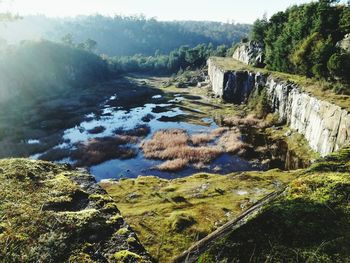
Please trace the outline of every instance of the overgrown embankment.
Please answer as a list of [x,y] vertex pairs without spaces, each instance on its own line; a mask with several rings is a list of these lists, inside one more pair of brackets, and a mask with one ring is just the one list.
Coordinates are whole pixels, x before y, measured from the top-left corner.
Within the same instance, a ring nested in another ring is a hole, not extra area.
[[249,262],[346,262],[350,260],[350,238],[349,193],[350,185],[349,181],[350,167],[350,147],[346,147],[338,152],[318,161],[307,170],[300,172],[300,176],[289,184],[283,195],[271,203],[266,205],[260,213],[252,218],[243,226],[229,233],[225,237],[215,240],[207,251],[198,258],[194,257],[191,262],[216,262],[221,261],[234,262],[238,261]]

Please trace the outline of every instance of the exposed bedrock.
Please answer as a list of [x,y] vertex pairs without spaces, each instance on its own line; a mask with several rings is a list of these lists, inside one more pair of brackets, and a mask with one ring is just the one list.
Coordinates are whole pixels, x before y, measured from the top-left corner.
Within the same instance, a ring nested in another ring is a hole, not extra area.
[[248,65],[252,65],[258,67],[263,67],[265,66],[264,61],[264,49],[263,44],[253,41],[249,41],[245,43],[241,42],[236,49],[233,55],[233,58],[242,62]]
[[281,121],[284,121],[293,129],[304,135],[312,149],[324,156],[339,149],[350,141],[350,115],[347,111],[336,105],[317,98],[303,91],[298,85],[256,72],[242,71],[225,71],[212,60],[209,58],[208,63],[209,77],[211,81],[213,92],[218,96],[227,101],[239,104],[245,103],[254,89],[262,86],[266,88],[271,107],[273,111],[279,114]]

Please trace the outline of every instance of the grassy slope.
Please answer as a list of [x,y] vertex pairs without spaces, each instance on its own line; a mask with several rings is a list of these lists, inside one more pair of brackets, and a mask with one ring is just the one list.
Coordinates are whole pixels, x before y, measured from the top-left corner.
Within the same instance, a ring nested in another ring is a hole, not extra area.
[[94,180],[91,176],[64,166],[41,161],[36,161],[25,159],[5,159],[0,161],[0,262],[107,262],[130,262],[118,259],[123,258],[142,258],[134,253],[145,255],[144,259],[149,259],[133,233],[125,223],[113,201],[101,188],[96,185]]
[[218,241],[205,253],[201,256],[198,262],[294,262],[348,262],[350,258],[350,207],[349,203],[350,193],[350,146],[339,152],[320,160],[307,170],[298,178],[292,181],[282,197],[265,207],[263,211],[245,225],[229,234],[224,238]]
[[311,94],[317,98],[324,100],[339,106],[345,110],[350,111],[350,95],[343,95],[337,94],[332,91],[332,87],[333,83],[329,83],[325,81],[320,81],[315,79],[309,78],[303,76],[284,73],[280,72],[270,71],[266,69],[256,68],[250,66],[231,58],[212,57],[211,59],[221,68],[224,70],[248,70],[257,72],[261,72],[266,74],[270,74],[276,78],[280,78],[280,79],[293,82],[299,85],[301,89]]
[[129,224],[134,228],[144,246],[160,262],[169,262],[171,258],[180,253],[196,241],[239,214],[265,195],[277,189],[294,177],[295,172],[281,172],[277,170],[272,170],[268,173],[258,172],[236,173],[225,176],[220,175],[198,174],[185,178],[170,180],[166,180],[153,177],[140,177],[136,179],[129,179],[116,182],[101,183],[102,187],[108,192],[117,203],[119,208]]

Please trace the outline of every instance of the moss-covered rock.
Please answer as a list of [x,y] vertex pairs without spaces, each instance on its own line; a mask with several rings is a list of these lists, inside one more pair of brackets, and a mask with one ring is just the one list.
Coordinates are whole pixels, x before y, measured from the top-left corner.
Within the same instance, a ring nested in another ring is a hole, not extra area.
[[116,261],[114,262],[123,263],[127,263],[140,262],[142,261],[142,257],[134,253],[127,250],[123,250],[114,254],[113,259]]
[[[122,218],[116,205],[103,189],[98,186],[92,176],[80,170],[75,170],[63,165],[57,165],[47,162],[24,159],[6,159],[0,161],[0,262],[103,262],[110,261],[110,256],[120,251],[128,250],[132,253],[136,253],[145,262],[151,262],[150,258],[141,245],[135,235]],[[133,242],[128,241],[129,236],[122,236],[115,238],[114,233],[123,228],[129,229],[129,235],[133,237]]]

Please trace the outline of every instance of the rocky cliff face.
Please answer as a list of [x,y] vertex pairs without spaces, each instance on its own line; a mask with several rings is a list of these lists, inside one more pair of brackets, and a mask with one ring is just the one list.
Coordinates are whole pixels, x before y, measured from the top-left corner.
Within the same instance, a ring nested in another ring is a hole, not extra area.
[[233,58],[238,60],[248,65],[252,65],[258,67],[263,67],[264,65],[264,49],[262,44],[252,41],[250,41],[246,43],[240,43],[233,55]]
[[208,71],[209,77],[211,81],[213,91],[215,95],[225,100],[225,101],[232,102],[238,104],[246,102],[250,94],[254,88],[257,83],[260,83],[260,79],[261,75],[250,72],[244,71],[226,71],[221,68],[213,61],[209,59],[208,62]]
[[301,91],[297,85],[281,81],[276,80],[269,76],[266,86],[271,104],[273,110],[279,113],[280,118],[285,121],[293,129],[304,135],[312,148],[323,156],[338,150],[350,141],[350,114],[346,111],[335,105],[330,103],[316,98],[306,93]]
[[237,103],[244,103],[254,88],[265,86],[268,96],[273,111],[279,114],[281,120],[287,123],[291,128],[304,135],[312,149],[324,156],[339,149],[346,144],[350,142],[350,114],[338,106],[322,100],[318,99],[303,91],[295,84],[273,78],[260,73],[244,71],[226,71],[216,65],[213,60],[209,60],[208,65],[210,70],[209,75],[212,82],[213,92],[225,100]]

